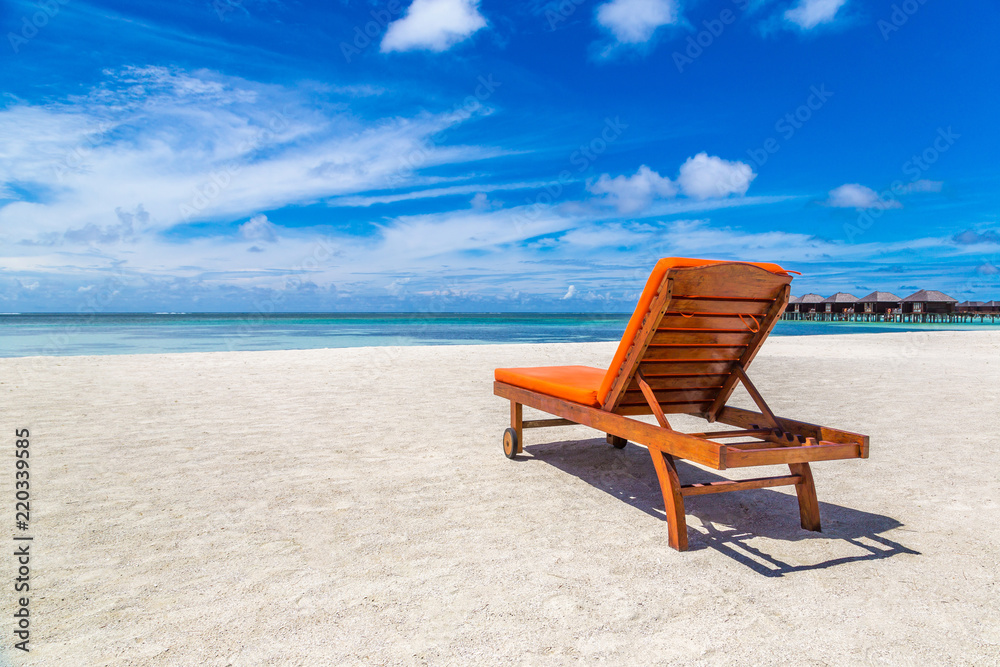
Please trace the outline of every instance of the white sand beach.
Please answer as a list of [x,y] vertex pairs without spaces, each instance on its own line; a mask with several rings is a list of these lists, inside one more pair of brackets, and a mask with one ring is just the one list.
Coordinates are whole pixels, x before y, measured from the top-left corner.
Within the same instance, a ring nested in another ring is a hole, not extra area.
[[[871,435],[871,459],[813,464],[825,532],[803,531],[792,487],[688,498],[691,551],[670,550],[656,476],[647,450],[633,444],[616,451],[596,432],[579,426],[528,431],[522,460],[509,461],[500,450],[509,404],[491,393],[495,366],[609,363],[615,344],[413,347],[0,360],[4,465],[0,472],[3,525],[14,531],[14,429],[31,431],[31,652],[12,650],[14,557],[4,558],[0,662],[36,665],[423,665],[701,664],[856,665],[1000,664],[1000,332],[933,333],[771,338],[749,373],[777,414]],[[681,463],[683,480],[716,480],[719,474]],[[781,474],[780,468],[722,472],[729,477]],[[695,431],[703,421],[676,419],[679,428]],[[735,404],[751,405],[740,389]]]

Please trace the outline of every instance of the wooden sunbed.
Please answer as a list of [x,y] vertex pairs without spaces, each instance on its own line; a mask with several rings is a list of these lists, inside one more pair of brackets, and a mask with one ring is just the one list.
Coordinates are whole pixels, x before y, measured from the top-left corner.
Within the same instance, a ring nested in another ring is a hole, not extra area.
[[[511,427],[503,434],[504,453],[511,459],[523,450],[523,429],[580,424],[605,432],[610,445],[622,449],[630,440],[649,448],[662,492],[668,525],[670,547],[683,551],[688,547],[684,497],[721,492],[795,485],[803,529],[820,531],[819,507],[809,462],[868,457],[868,436],[775,416],[745,372],[787,305],[791,276],[778,265],[670,258],[657,262],[608,370],[581,366],[495,369],[494,394],[510,400]],[[718,470],[787,463],[790,475],[703,484],[681,485],[674,462],[680,458]],[[666,416],[677,413],[694,415],[737,428],[699,433],[685,433],[672,429]],[[742,383],[761,412],[725,405],[738,383]],[[522,420],[522,409],[525,405],[556,416],[552,419]],[[658,426],[631,417],[653,414]]]

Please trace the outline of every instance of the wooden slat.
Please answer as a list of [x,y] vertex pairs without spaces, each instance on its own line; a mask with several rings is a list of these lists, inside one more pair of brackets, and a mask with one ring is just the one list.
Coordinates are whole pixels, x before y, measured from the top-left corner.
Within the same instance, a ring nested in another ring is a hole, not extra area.
[[720,330],[735,332],[751,331],[747,324],[753,327],[753,321],[744,323],[735,315],[699,316],[686,317],[679,314],[667,312],[660,323],[659,329],[676,329],[709,331]]
[[752,339],[753,335],[749,330],[735,333],[720,331],[709,332],[694,330],[661,329],[654,335],[653,344],[669,343],[680,344],[720,344],[738,346],[744,346]]
[[803,463],[817,461],[846,459],[855,458],[861,458],[859,445],[852,443],[835,443],[822,441],[816,446],[775,447],[758,449],[727,449],[725,459],[728,467],[747,467],[752,466]]
[[649,361],[645,360],[639,365],[646,377],[664,375],[692,374],[703,375],[714,374],[723,376],[723,380],[731,373],[733,361],[691,361],[671,360]]
[[680,433],[599,409],[563,400],[497,381],[494,384],[494,394],[528,406],[631,441],[666,453],[720,470],[725,468],[725,461],[722,453],[726,447],[721,444]]
[[721,296],[705,295],[683,294],[674,292],[674,298],[681,299],[691,299],[711,301],[733,301],[756,302],[770,302],[772,299],[768,297],[752,296],[754,297],[737,297]]
[[726,480],[709,483],[685,485],[680,488],[683,497],[733,491],[757,489],[799,484],[803,478],[799,475],[788,475],[780,476],[742,480]]
[[761,268],[746,264],[728,263],[672,270],[675,281],[674,292],[679,295],[709,295],[719,297],[736,297],[759,298],[763,295],[773,294],[782,283],[791,282],[789,277],[777,275]]
[[[711,375],[697,376],[689,375],[667,376],[655,376],[645,375],[645,366],[641,366],[647,383],[655,390],[664,389],[721,388],[725,375]],[[639,389],[638,384],[634,381],[629,387],[632,392]]]
[[522,428],[533,428],[550,427],[575,425],[575,422],[565,419],[539,419],[537,420],[526,420],[522,422]]
[[740,358],[741,354],[745,349],[744,347],[724,346],[715,347],[677,346],[670,345],[666,346],[659,345],[655,346],[650,345],[646,351],[645,360],[719,360],[734,361]]
[[693,299],[683,299],[675,296],[671,303],[669,311],[686,314],[713,313],[737,313],[745,316],[754,315],[759,319],[769,311],[771,301],[736,301]]

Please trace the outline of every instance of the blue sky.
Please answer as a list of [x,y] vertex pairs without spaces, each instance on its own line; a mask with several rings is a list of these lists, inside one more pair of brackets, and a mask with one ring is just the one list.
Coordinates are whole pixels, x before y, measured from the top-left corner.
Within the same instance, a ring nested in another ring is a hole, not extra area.
[[992,1],[733,0],[393,1],[178,0],[142,2],[14,1],[0,8],[2,97],[0,118],[0,311],[629,311],[655,258],[670,255],[773,261],[800,272],[792,293],[888,290],[904,296],[919,288],[941,289],[960,299],[1000,299],[1000,90],[999,7]]

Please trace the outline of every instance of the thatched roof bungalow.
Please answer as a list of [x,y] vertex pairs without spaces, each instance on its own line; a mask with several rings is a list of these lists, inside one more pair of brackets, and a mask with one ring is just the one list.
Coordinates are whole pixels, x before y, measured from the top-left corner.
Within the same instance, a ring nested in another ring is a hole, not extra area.
[[838,292],[822,301],[825,313],[842,313],[846,311],[853,312],[858,301],[857,297],[851,294],[842,292]]
[[891,292],[875,291],[870,294],[862,297],[859,301],[864,313],[875,314],[883,314],[892,309],[896,309],[901,307],[901,298]]
[[903,312],[916,314],[927,313],[945,314],[954,312],[958,300],[936,290],[920,290],[902,300]]
[[815,312],[820,309],[819,304],[823,304],[824,298],[817,294],[809,293],[800,297],[796,303],[797,308],[796,312],[800,312],[804,313]]

